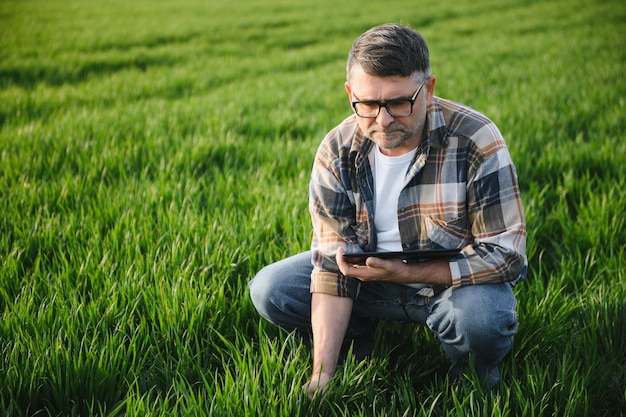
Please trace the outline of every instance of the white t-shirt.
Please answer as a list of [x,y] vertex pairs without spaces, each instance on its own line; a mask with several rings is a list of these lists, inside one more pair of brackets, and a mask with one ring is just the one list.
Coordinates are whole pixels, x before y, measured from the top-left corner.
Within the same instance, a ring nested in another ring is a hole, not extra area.
[[397,214],[398,201],[403,185],[406,174],[410,164],[417,150],[398,156],[387,156],[381,153],[377,145],[375,151],[374,173],[375,177],[375,204],[374,221],[377,233],[377,251],[402,251]]
[[[417,149],[397,157],[383,155],[376,145],[374,160],[375,192],[375,206],[374,221],[377,233],[377,251],[403,251],[398,224],[397,211],[399,197],[402,190],[407,171],[416,153]],[[426,284],[404,284],[414,288],[428,288]]]

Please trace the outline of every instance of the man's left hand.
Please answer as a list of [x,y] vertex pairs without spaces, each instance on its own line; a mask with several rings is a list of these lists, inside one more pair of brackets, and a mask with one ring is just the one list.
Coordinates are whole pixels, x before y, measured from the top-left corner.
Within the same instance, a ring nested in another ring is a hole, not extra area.
[[373,257],[367,257],[365,265],[351,264],[345,261],[343,257],[345,250],[343,247],[339,247],[336,255],[337,263],[343,275],[356,278],[362,281],[378,281],[397,282],[401,276],[406,264],[398,259],[384,259]]

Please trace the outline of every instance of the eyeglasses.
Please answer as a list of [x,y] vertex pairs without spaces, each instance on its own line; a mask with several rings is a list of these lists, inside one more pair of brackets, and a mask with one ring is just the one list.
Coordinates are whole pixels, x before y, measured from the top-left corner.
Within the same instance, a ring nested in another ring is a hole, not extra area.
[[426,81],[424,81],[412,97],[411,99],[403,99],[391,100],[383,102],[373,101],[353,101],[352,106],[355,112],[359,117],[366,118],[377,118],[382,107],[385,107],[388,113],[393,117],[406,117],[412,114],[413,106]]

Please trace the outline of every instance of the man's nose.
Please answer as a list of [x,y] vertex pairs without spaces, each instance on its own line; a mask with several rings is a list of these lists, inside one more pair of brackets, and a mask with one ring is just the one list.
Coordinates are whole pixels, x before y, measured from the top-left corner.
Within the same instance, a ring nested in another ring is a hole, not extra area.
[[391,124],[395,119],[389,112],[387,108],[384,106],[382,107],[381,107],[380,111],[376,119],[377,122],[380,126],[385,127]]

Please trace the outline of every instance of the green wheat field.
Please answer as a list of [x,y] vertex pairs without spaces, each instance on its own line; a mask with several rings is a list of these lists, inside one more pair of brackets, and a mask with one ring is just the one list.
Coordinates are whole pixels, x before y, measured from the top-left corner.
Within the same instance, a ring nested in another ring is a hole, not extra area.
[[[0,415],[21,416],[617,416],[626,414],[626,4],[621,0],[484,0],[426,1],[160,0],[0,0]],[[521,325],[512,351],[501,365],[502,381],[493,391],[483,392],[475,376],[452,382],[446,377],[448,362],[437,341],[424,327],[382,321],[377,328],[375,353],[369,361],[341,365],[326,399],[308,403],[300,391],[310,372],[310,352],[292,335],[282,333],[259,317],[249,301],[247,283],[262,266],[308,248],[311,236],[307,189],[313,155],[324,134],[351,112],[343,87],[346,55],[354,38],[370,27],[385,22],[404,22],[421,31],[429,43],[437,95],[467,104],[490,116],[502,130],[518,170],[528,223],[529,277],[516,288]]]

